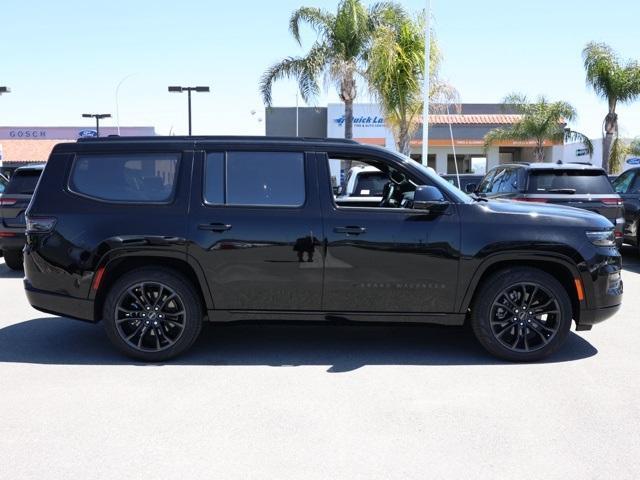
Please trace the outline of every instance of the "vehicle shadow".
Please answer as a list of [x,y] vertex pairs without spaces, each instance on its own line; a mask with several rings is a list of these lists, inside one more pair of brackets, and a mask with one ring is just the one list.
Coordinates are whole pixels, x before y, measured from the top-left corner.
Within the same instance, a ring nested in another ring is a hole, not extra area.
[[[247,366],[330,366],[327,371],[334,373],[352,371],[367,365],[407,365],[424,366],[447,365],[503,365],[508,364],[492,357],[481,348],[469,330],[461,327],[446,327],[415,325],[275,324],[240,324],[206,325],[197,343],[186,354],[166,364],[175,365]],[[101,326],[58,317],[47,317],[30,320],[0,329],[0,362],[78,365],[146,365],[123,356],[111,346]],[[573,361],[593,356],[598,350],[578,335],[570,333],[564,348],[545,362],[550,363]]]
[[4,260],[0,257],[0,278],[23,278],[24,276],[24,272],[20,271],[16,271],[12,270],[5,264]]
[[622,263],[623,271],[629,271],[635,273],[640,273],[640,254],[638,248],[633,246],[628,245],[624,245],[620,250],[622,254]]

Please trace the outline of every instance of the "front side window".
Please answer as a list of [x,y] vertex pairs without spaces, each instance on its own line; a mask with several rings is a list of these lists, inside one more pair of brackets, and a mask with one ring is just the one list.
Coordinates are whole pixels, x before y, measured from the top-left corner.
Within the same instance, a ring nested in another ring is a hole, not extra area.
[[484,193],[485,194],[490,192],[492,183],[493,183],[493,179],[496,173],[496,170],[492,170],[487,174],[481,182],[478,188],[478,192],[480,193]]
[[70,189],[74,192],[104,201],[139,203],[163,203],[171,200],[175,186],[179,154],[172,153],[168,154],[164,153],[148,154],[105,154],[79,155],[74,162],[69,182]]
[[617,193],[627,193],[632,182],[634,177],[635,172],[631,171],[627,171],[620,175],[613,183],[614,188]]
[[233,151],[225,153],[221,152],[208,153],[206,159],[205,174],[204,197],[206,203],[245,206],[272,206],[299,207],[305,203],[304,153],[299,152],[245,152]]

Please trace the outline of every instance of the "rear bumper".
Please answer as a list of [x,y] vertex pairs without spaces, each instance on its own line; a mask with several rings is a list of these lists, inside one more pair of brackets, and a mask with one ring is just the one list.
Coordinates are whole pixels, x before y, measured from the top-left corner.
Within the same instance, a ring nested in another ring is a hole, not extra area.
[[[0,228],[0,250],[22,250],[26,242],[26,236],[24,235],[24,231],[4,228]],[[15,235],[13,236],[4,236],[6,235]]]
[[84,299],[80,299],[64,295],[47,292],[33,288],[29,282],[25,278],[24,285],[27,298],[32,307],[40,311],[51,314],[68,317],[89,322],[95,322],[93,301]]

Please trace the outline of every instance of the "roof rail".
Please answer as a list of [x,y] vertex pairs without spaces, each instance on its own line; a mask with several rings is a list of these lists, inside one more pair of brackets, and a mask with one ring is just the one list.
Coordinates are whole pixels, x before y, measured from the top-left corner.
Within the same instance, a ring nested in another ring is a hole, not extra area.
[[272,142],[284,141],[295,142],[322,143],[334,143],[359,144],[356,140],[340,138],[306,137],[268,136],[125,136],[109,136],[107,137],[84,137],[77,139],[77,142],[101,142],[106,141],[110,142],[125,141],[192,141],[196,142],[209,141],[217,141],[222,142],[226,141],[233,142],[241,141]]

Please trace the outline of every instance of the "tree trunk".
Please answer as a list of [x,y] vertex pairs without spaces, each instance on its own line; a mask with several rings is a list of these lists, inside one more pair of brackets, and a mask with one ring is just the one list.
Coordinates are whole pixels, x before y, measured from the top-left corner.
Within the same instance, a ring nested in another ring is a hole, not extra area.
[[345,102],[345,139],[353,139],[353,100],[348,98]]
[[544,162],[544,144],[545,143],[538,141],[535,148],[534,149],[534,157],[536,162]]
[[603,140],[602,164],[602,168],[609,174],[609,161],[611,153],[611,149],[614,137],[617,130],[617,113],[610,111],[605,118],[605,137]]
[[410,156],[411,150],[410,142],[411,138],[408,127],[404,126],[400,126],[398,133],[398,137],[397,144],[399,152],[407,156]]
[[345,138],[349,139],[353,139],[353,104],[357,93],[355,79],[352,73],[341,80],[340,96],[341,100],[345,103]]

